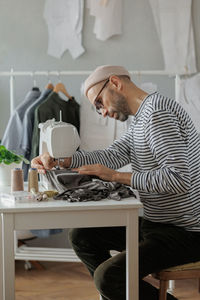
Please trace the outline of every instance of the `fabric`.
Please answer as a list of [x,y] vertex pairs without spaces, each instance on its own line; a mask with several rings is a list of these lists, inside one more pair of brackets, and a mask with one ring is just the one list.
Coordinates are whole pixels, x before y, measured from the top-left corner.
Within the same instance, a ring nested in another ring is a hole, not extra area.
[[131,163],[132,171],[131,188],[138,190],[144,209],[144,218],[153,222],[162,222],[179,226],[191,231],[200,231],[200,223],[199,219],[200,209],[200,154],[200,143],[197,132],[191,119],[182,107],[174,100],[161,95],[158,93],[153,93],[145,98],[138,110],[127,132],[118,140],[106,149],[89,152],[81,150],[77,151],[72,157],[72,162],[70,168],[76,168],[83,165],[100,163],[110,168],[117,169]]
[[21,146],[23,135],[23,125],[24,115],[26,111],[29,107],[32,104],[39,98],[41,93],[39,89],[37,88],[33,88],[32,90],[28,92],[23,102],[16,108],[14,112],[11,116],[8,122],[4,135],[2,139],[2,145],[3,145],[8,149],[15,152],[15,153],[20,155],[24,155],[24,151]]
[[82,36],[83,18],[84,0],[56,0],[58,1],[50,0],[46,0],[44,10],[44,18],[47,24],[48,28],[48,38],[49,36],[48,45],[48,54],[59,59],[67,49],[70,53],[74,60],[84,53],[84,49],[82,45]]
[[93,31],[96,36],[97,39],[104,41],[108,39],[114,35],[121,34],[122,32],[122,5],[123,1],[121,0],[113,0],[103,1],[105,2],[98,0],[88,0],[87,3],[87,7],[89,8],[91,16],[95,16],[95,20],[94,29]]
[[133,191],[129,187],[119,183],[113,182],[107,182],[97,179],[92,179],[94,180],[83,183],[78,186],[73,187],[68,189],[61,193],[53,197],[56,201],[58,199],[62,200],[66,200],[69,202],[80,202],[95,201],[99,201],[106,198],[118,201],[124,198],[135,197],[137,197],[136,196]]
[[35,112],[34,125],[32,141],[32,148],[30,158],[31,159],[39,155],[39,130],[38,126],[40,122],[41,123],[53,118],[57,121],[61,120],[60,119],[60,111],[62,111],[62,121],[65,122],[69,123],[75,126],[79,132],[80,125],[79,110],[79,105],[73,97],[70,100],[66,101],[61,98],[55,91],[48,96],[46,100],[42,102],[43,103],[36,107]]
[[191,8],[192,0],[167,0],[169,1],[161,0],[149,0],[152,10],[159,39],[161,44],[164,59],[165,69],[166,71],[180,74],[189,72],[190,73],[196,73],[196,62],[194,40],[192,21],[191,12]]
[[[23,131],[21,144],[20,148],[21,148],[24,154],[24,157],[28,159],[29,161],[30,157],[32,144],[32,135],[34,124],[34,112],[36,107],[45,100],[52,90],[48,89],[46,89],[41,93],[40,97],[29,106],[25,112],[24,119],[23,117],[23,122],[22,127],[23,125]],[[27,181],[28,179],[28,172],[30,165],[23,163],[24,181]]]
[[117,76],[123,75],[128,76],[130,79],[131,77],[129,73],[124,67],[120,66],[105,65],[96,68],[85,81],[84,84],[84,93],[87,97],[87,93],[90,88],[99,83],[107,79],[112,75],[119,75]]
[[52,189],[56,189],[60,193],[53,198],[56,199],[66,200],[69,202],[75,202],[98,201],[106,198],[116,200],[121,200],[122,198],[135,197],[134,192],[128,187],[122,184],[114,182],[115,183],[100,180],[97,176],[91,176],[77,173],[68,169],[63,169],[61,170],[51,170],[46,172],[46,177],[51,188]]
[[77,187],[82,184],[86,182],[92,181],[92,177],[87,175],[80,174],[76,172],[74,172],[68,169],[62,169],[60,170],[47,170],[45,175],[51,188],[51,189],[55,189],[60,193],[66,191],[66,189],[71,189],[69,188]]
[[29,158],[31,151],[32,139],[32,135],[34,124],[34,114],[36,107],[44,101],[52,91],[51,89],[45,89],[41,94],[39,98],[30,105],[25,112],[25,113],[23,121],[23,135],[21,144],[21,148],[23,149],[26,158],[29,159]]
[[[105,228],[83,228],[71,229],[69,232],[69,239],[70,243],[77,255],[86,266],[94,280],[96,286],[99,292],[105,300],[117,300],[126,299],[126,235],[126,231],[125,227],[107,227]],[[142,279],[146,276],[166,268],[181,264],[198,261],[200,258],[200,233],[186,231],[185,229],[168,224],[151,222],[141,218],[139,224],[139,300],[154,300],[158,299],[158,289],[154,287],[149,283]],[[111,249],[120,252],[111,257],[110,253]],[[167,294],[167,300],[176,300],[174,296]]]
[[178,98],[176,100],[180,103],[190,116],[195,125],[197,131],[200,133],[200,117],[199,119],[200,113],[200,73],[198,73],[198,74],[189,78],[184,79],[180,79],[179,84],[177,88],[179,92]]

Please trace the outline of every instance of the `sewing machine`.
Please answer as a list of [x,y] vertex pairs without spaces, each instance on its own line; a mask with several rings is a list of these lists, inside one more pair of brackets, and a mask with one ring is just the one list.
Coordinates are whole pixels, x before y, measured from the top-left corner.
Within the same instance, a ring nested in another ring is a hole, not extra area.
[[[39,153],[41,154],[45,152],[49,152],[50,156],[58,160],[58,167],[59,165],[60,159],[67,157],[71,157],[75,152],[80,145],[80,140],[78,132],[75,126],[71,124],[60,121],[56,122],[55,119],[45,121],[47,122],[39,124],[40,132],[40,136]],[[48,183],[45,176],[40,176],[40,181],[41,179],[42,185],[48,188]]]

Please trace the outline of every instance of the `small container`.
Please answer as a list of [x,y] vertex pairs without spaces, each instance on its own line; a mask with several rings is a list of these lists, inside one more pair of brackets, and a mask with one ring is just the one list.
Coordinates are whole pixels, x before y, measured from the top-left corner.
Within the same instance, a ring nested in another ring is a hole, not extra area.
[[17,191],[24,191],[23,172],[23,170],[19,168],[14,168],[16,169],[12,169],[11,174],[11,190],[12,192]]
[[38,173],[36,168],[31,168],[29,169],[28,178],[28,192],[32,191],[30,190],[33,189],[34,189],[36,193],[37,191],[38,193]]

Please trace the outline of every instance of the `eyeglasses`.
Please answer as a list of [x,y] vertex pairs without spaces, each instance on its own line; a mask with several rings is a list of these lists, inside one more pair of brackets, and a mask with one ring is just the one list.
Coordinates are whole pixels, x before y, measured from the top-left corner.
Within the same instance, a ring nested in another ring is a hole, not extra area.
[[101,93],[108,83],[109,81],[109,79],[107,79],[105,83],[103,85],[96,97],[95,96],[94,104],[96,108],[96,112],[99,114],[101,114],[101,109],[105,108],[104,107],[103,102],[102,104],[102,99],[98,99]]

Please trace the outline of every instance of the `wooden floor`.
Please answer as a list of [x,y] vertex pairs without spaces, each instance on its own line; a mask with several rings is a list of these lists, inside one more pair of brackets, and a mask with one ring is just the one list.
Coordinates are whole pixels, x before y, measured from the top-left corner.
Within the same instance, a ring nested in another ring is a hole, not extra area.
[[[22,300],[26,299],[31,300],[49,300],[53,299],[64,300],[99,300],[99,296],[87,271],[81,263],[68,263],[46,262],[42,262],[42,266],[46,266],[44,270],[38,270],[33,267],[31,270],[25,270],[23,261],[16,261],[16,300]],[[176,288],[174,293],[179,300],[200,300],[200,294],[198,294],[197,285],[197,281],[193,280],[176,281]],[[156,285],[158,282],[152,282]],[[148,278],[147,280],[153,280]]]

